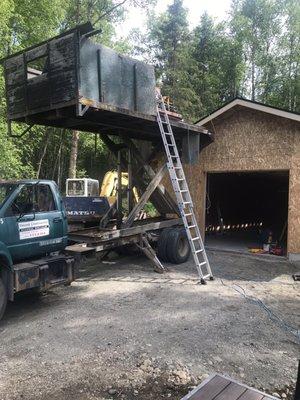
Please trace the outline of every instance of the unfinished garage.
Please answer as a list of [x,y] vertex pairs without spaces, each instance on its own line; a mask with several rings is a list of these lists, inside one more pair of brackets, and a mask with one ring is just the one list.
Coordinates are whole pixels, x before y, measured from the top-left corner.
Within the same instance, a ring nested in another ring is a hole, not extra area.
[[206,243],[209,248],[222,248],[235,251],[251,251],[255,253],[267,252],[278,255],[286,255],[287,234],[288,200],[289,171],[279,171],[263,172],[257,171],[255,172],[238,172],[208,173],[206,188],[206,213],[205,218],[206,222]]
[[275,254],[288,256],[290,260],[300,260],[300,114],[279,109],[244,99],[236,98],[197,123],[213,134],[213,142],[203,149],[196,164],[186,166],[186,173],[189,178],[197,214],[207,245],[214,248],[252,252],[263,250],[267,252],[275,250]]

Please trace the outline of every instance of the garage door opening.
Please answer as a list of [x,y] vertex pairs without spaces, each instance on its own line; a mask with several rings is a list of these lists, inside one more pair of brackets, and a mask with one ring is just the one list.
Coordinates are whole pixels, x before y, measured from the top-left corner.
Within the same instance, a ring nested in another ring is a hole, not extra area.
[[206,208],[206,247],[225,250],[260,253],[269,252],[278,255],[285,255],[287,246],[288,193],[289,189],[289,171],[278,171],[274,172],[226,173],[207,173]]

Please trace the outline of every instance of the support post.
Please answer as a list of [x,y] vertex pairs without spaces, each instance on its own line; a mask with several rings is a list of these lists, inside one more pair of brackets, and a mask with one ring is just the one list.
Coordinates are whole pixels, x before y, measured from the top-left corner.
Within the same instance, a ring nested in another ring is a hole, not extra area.
[[147,259],[148,258],[153,262],[154,266],[154,271],[160,273],[164,273],[166,270],[164,266],[162,265],[155,252],[151,246],[146,235],[141,235],[140,242],[140,243],[135,245],[146,255]]
[[128,215],[129,215],[133,208],[133,192],[132,173],[132,156],[131,149],[128,149],[128,180],[127,195],[128,211]]
[[123,215],[122,210],[122,175],[121,156],[121,150],[119,150],[118,153],[117,175],[117,180],[118,178],[117,185],[117,227],[119,230],[120,226],[121,228]]

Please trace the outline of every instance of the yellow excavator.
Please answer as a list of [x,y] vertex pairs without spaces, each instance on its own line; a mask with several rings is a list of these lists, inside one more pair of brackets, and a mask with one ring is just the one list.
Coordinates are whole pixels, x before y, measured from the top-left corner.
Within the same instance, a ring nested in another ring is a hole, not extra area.
[[[102,182],[100,194],[100,197],[107,197],[108,200],[110,204],[112,204],[116,201],[117,191],[117,186],[118,176],[117,171],[108,171],[105,175]],[[122,190],[126,190],[128,186],[128,173],[126,172],[122,172],[121,179]],[[133,191],[133,197],[136,203],[137,202],[139,198],[137,190],[134,186]]]

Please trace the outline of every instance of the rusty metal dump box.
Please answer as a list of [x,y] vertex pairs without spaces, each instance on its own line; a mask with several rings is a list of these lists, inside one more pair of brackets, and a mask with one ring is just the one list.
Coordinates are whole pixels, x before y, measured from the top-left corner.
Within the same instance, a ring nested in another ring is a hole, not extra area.
[[[49,40],[10,56],[4,59],[4,67],[8,113],[8,121],[26,122],[30,125],[37,124],[99,133],[119,135],[125,134],[130,137],[151,140],[159,135],[156,120],[155,81],[154,67],[122,55],[106,47],[93,41],[92,37],[95,33],[91,24],[86,23]],[[181,121],[172,122],[174,134],[184,137],[189,130],[192,139],[193,135],[198,137],[199,133],[203,134],[203,142],[208,142],[212,139],[202,127],[187,124]]]

